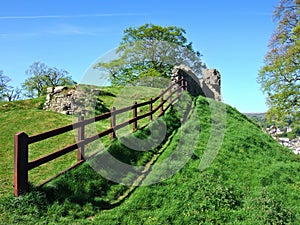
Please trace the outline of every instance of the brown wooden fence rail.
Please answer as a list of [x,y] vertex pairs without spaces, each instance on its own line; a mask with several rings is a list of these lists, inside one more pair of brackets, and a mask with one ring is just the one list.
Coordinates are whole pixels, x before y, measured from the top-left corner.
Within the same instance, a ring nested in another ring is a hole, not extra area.
[[[78,149],[77,163],[56,175],[48,179],[41,184],[42,185],[48,182],[54,178],[79,165],[85,161],[84,156],[84,149],[86,145],[109,134],[112,139],[116,137],[116,131],[130,124],[133,124],[133,131],[136,131],[138,120],[148,117],[150,121],[153,119],[153,114],[160,110],[158,117],[162,116],[167,110],[179,97],[181,91],[186,90],[187,83],[184,79],[172,84],[167,88],[161,92],[161,94],[155,98],[145,102],[139,103],[136,102],[131,106],[119,109],[112,107],[111,111],[85,120],[83,114],[79,116],[78,122],[65,126],[32,136],[28,136],[26,133],[22,132],[15,134],[14,139],[14,195],[18,196],[23,193],[28,191],[29,187],[28,178],[28,171],[77,149]],[[78,138],[77,142],[47,155],[29,162],[28,159],[28,153],[29,145],[64,133],[75,129],[78,129]],[[103,131],[91,137],[85,137],[85,125],[110,118],[111,124],[110,128]],[[118,114],[126,112],[131,110],[133,111],[133,118],[119,124],[116,124],[116,117]],[[149,111],[142,115],[138,115],[138,108],[149,105]],[[154,109],[153,106],[157,101],[159,103]],[[167,101],[168,105],[164,106]]]

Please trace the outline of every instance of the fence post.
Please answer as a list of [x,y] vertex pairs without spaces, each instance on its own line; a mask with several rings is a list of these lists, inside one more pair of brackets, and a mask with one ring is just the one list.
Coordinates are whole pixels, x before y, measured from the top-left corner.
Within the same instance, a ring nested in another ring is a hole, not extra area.
[[[160,99],[161,104],[162,104],[160,109],[160,113],[162,116],[164,109],[163,104],[164,98],[163,94]],[[160,92],[163,93],[163,90]]]
[[18,197],[21,194],[28,191],[29,187],[28,182],[28,146],[29,138],[27,134],[23,132],[21,132],[14,135],[14,196]]
[[[85,126],[83,125],[78,128],[78,142],[83,141],[85,138]],[[77,160],[79,161],[84,160],[84,154],[85,146],[83,145],[79,148],[78,149],[78,155]],[[78,122],[80,122],[84,120],[84,112],[81,112],[78,118]]]
[[[115,129],[114,128],[116,125],[116,116],[115,112],[116,108],[114,107],[112,107],[111,112],[111,128]],[[116,138],[116,134],[114,129],[110,135],[111,140],[112,139]]]
[[[133,119],[136,119],[137,117],[137,102],[135,101],[133,105]],[[137,129],[137,120],[133,122],[133,131],[134,133]]]
[[184,89],[186,92],[188,89],[188,81],[186,79],[184,83],[185,84]]
[[181,80],[181,86],[180,84],[181,88],[181,93],[184,89],[184,79]]
[[150,115],[149,116],[149,121],[151,122],[153,119],[153,112],[152,114],[153,106],[153,100],[154,99],[150,98],[149,111]]
[[169,89],[170,87],[169,92],[169,98],[170,96],[169,101],[171,105],[172,103],[172,90],[173,88],[171,84],[170,83]]

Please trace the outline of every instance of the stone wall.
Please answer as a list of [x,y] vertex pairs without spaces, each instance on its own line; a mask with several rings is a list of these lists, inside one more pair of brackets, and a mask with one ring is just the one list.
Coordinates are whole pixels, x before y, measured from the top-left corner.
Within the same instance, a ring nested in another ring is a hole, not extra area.
[[203,95],[204,94],[201,88],[200,87],[200,82],[198,78],[190,68],[186,66],[182,65],[178,66],[175,66],[173,69],[171,79],[173,81],[177,81],[183,78],[187,81],[187,88],[190,94],[193,96]]
[[218,70],[216,69],[206,69],[202,71],[202,77],[200,80],[201,87],[203,92],[206,97],[212,98],[218,101],[221,101],[221,76]]
[[214,69],[206,69],[202,71],[203,76],[199,79],[195,74],[189,67],[182,65],[178,66],[175,66],[173,70],[171,79],[174,81],[181,80],[179,79],[183,78],[188,81],[188,86],[187,88],[191,95],[194,96],[202,95],[216,100],[221,102],[221,76],[218,70]]
[[44,110],[49,110],[69,115],[77,114],[81,112],[82,110],[86,110],[93,109],[96,101],[95,100],[98,96],[101,90],[95,89],[81,89],[77,87],[71,87],[59,86],[57,87],[51,87],[47,89],[46,101],[44,105]]
[[[46,101],[44,107],[45,110],[49,110],[69,115],[78,114],[83,110],[92,111],[95,109],[96,104],[100,104],[101,100],[98,99],[100,93],[99,89],[81,86],[69,87],[59,86],[57,87],[51,87],[47,89],[47,94]],[[172,76],[171,77],[172,81],[177,81],[183,78],[189,82],[187,88],[191,95],[196,96],[202,95],[216,100],[221,102],[221,77],[219,72],[215,69],[208,69],[203,71],[203,76],[199,79],[190,68],[182,65],[180,66],[175,66],[172,72]]]

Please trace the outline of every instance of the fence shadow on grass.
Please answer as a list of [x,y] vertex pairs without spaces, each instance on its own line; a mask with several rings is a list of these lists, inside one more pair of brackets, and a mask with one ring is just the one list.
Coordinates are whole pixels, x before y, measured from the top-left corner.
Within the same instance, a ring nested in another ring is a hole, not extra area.
[[[101,210],[106,209],[111,209],[117,206],[131,193],[132,187],[110,181],[103,177],[91,167],[89,163],[85,162],[76,168],[65,173],[41,187],[37,188],[38,191],[44,193],[47,199],[50,204],[57,202],[62,203],[66,201],[83,206],[88,203],[92,204],[92,206]],[[158,153],[160,149],[166,142],[173,132],[178,129],[181,123],[175,112],[171,109],[162,118],[168,126],[164,140],[158,146],[154,146],[150,151],[136,151],[129,148],[122,144],[120,140],[116,139],[113,142],[104,153],[97,154],[90,160],[94,163],[100,163],[108,165],[113,163],[109,161],[112,157],[106,157],[109,155],[120,161],[129,165],[135,165],[140,166],[144,165],[151,160],[154,155]],[[151,122],[153,123],[143,129],[129,135],[125,137],[127,141],[133,138],[145,139],[149,138],[151,126],[156,126],[159,120]],[[126,171],[123,175],[124,179],[128,179],[123,183],[134,183],[142,174],[135,171]],[[111,167],[106,167],[105,172],[113,174],[120,172]]]

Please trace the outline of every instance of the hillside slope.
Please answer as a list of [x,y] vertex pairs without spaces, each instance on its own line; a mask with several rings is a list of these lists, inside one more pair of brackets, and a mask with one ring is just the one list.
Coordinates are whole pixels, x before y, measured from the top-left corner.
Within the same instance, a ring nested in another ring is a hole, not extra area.
[[[14,135],[19,132],[25,132],[30,136],[73,123],[73,117],[54,112],[42,110],[46,99],[46,95],[41,97],[32,99],[0,103],[0,158],[0,198],[13,193],[13,189],[14,143]],[[76,162],[77,154],[75,151],[64,156],[59,159],[42,166],[29,172],[29,180],[35,184],[38,184],[48,178],[67,168]],[[51,138],[43,142],[30,145],[29,150],[29,160],[32,160],[75,142],[75,136],[73,131],[64,134],[58,137]],[[104,108],[110,107],[113,103],[120,90],[118,87],[103,87],[100,96],[103,102]]]
[[195,152],[199,157],[195,157],[178,173],[170,179],[152,186],[140,187],[135,192],[123,205],[111,211],[102,212],[94,217],[94,221],[98,223],[102,221],[110,221],[106,224],[117,224],[121,221],[125,224],[203,224],[207,223],[218,224],[230,223],[235,224],[300,224],[300,158],[287,149],[282,147],[267,135],[261,132],[259,128],[246,117],[231,107],[227,105],[227,120],[225,138],[218,155],[208,169],[200,172],[199,167],[200,160],[206,148],[206,144],[209,137],[211,120],[209,110],[209,106],[206,99],[199,97],[197,101],[197,107],[201,122],[201,133],[199,143]]
[[[61,224],[75,223],[82,224],[226,224],[300,224],[300,157],[295,155],[289,150],[281,146],[270,137],[260,131],[259,127],[232,107],[226,105],[226,127],[225,136],[220,150],[213,162],[207,169],[200,171],[199,166],[201,159],[205,152],[210,135],[212,123],[209,100],[199,97],[196,101],[196,107],[200,120],[200,127],[201,131],[198,144],[192,157],[180,171],[170,178],[154,185],[138,187],[121,205],[109,210],[103,210],[93,201],[77,202],[69,198],[51,201],[40,192],[32,193],[20,199],[6,198],[0,204],[0,222],[11,224],[15,223],[38,224],[50,223]],[[178,142],[181,129],[179,129],[157,162],[169,156]],[[81,178],[79,172],[75,172],[73,185],[76,186]],[[88,188],[92,190],[98,190],[91,187],[82,186],[81,189]],[[190,147],[188,141],[184,146]],[[192,124],[186,124],[192,128]],[[31,206],[25,210],[27,205]]]
[[[38,108],[42,105],[44,99],[36,99],[34,100],[30,100],[0,104],[0,147],[0,197],[13,193],[14,147],[14,135],[19,132],[25,132],[29,135],[36,134],[65,125],[72,123],[72,118],[58,113],[50,112],[46,112]],[[48,140],[41,144],[33,144],[30,148],[29,158],[34,159],[44,154],[46,154],[54,150],[56,146],[61,147],[65,144],[72,143],[75,137],[73,132],[69,132],[60,137]],[[46,167],[41,167],[39,171],[35,170],[30,175],[31,180],[38,182],[43,181],[35,176],[38,174],[43,173],[49,176],[53,175],[61,170],[63,166],[59,166],[53,164]],[[60,163],[61,165],[65,164],[67,166],[72,164],[76,158],[76,155],[71,153],[62,159]],[[50,168],[54,170],[48,172]]]

